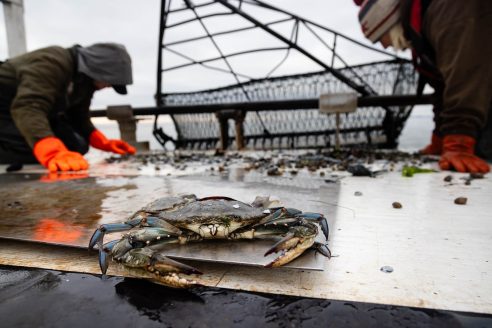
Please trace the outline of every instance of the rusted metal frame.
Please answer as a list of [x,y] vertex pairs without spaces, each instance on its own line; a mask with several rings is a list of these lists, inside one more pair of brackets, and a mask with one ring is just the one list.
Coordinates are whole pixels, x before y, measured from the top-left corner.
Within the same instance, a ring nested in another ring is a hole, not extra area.
[[243,124],[247,113],[241,110],[229,109],[215,112],[215,116],[217,117],[219,123],[220,133],[220,149],[223,150],[227,149],[230,139],[228,133],[228,122],[230,119],[234,120],[235,126],[235,137],[237,148],[240,150],[244,148],[244,129]]

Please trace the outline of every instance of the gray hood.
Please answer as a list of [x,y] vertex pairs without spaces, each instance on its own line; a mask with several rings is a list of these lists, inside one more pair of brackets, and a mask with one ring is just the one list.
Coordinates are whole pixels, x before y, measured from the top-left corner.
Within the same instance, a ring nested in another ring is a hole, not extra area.
[[108,83],[112,85],[116,92],[123,94],[127,94],[126,85],[132,84],[132,72],[131,59],[126,49],[123,45],[114,43],[98,43],[87,47],[81,47],[77,49],[78,53],[78,71],[85,74],[94,80]]

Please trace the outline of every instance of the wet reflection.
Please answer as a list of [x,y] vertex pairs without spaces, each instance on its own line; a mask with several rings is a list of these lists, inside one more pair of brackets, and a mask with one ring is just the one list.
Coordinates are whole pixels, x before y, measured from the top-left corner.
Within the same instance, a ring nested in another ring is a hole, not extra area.
[[90,275],[39,270],[23,270],[16,268],[0,266],[0,313],[2,327],[129,327],[330,327],[443,327],[447,328],[464,327],[491,327],[492,316],[485,315],[352,302],[347,302],[267,294],[203,287],[187,290],[177,290],[164,287],[141,280],[112,277],[104,280]]
[[81,236],[83,232],[83,227],[67,223],[61,220],[48,218],[43,218],[36,224],[34,232],[33,239],[40,241],[52,243],[72,243],[78,240]]
[[[141,204],[133,204],[127,200],[138,189],[129,178],[122,183],[111,184],[111,178],[100,178],[90,177],[85,174],[61,174],[54,173],[41,175],[0,175],[0,237],[4,237],[76,246],[85,246],[95,228],[105,219],[116,221],[124,220],[127,215],[139,208]],[[117,209],[113,211],[114,203],[120,204]]]
[[[331,327],[428,327],[441,327],[452,328],[477,326],[472,324],[466,324],[470,317],[450,312],[354,302],[348,302],[278,295],[204,287],[200,287],[189,290],[180,290],[163,287],[142,280],[127,279],[115,285],[116,294],[138,310],[140,314],[165,326],[180,327],[228,327],[232,326],[251,327],[319,327],[324,325]],[[490,323],[490,318],[482,319],[481,323]]]
[[141,314],[146,316],[152,320],[162,322],[161,315],[169,311],[175,311],[177,307],[179,308],[181,303],[189,306],[195,304],[204,304],[205,302],[200,296],[189,290],[177,289],[170,288],[145,281],[146,280],[127,279],[115,285],[115,290],[117,295],[135,307]]
[[53,172],[50,172],[47,174],[43,175],[40,179],[41,182],[44,182],[49,183],[62,181],[80,179],[88,178],[89,176],[87,172],[78,173],[72,172],[74,173]]

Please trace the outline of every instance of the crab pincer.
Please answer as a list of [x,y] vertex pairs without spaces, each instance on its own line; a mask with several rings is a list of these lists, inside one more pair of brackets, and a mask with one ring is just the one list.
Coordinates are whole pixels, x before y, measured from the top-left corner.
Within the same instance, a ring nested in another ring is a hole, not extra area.
[[320,213],[304,212],[297,215],[298,217],[306,220],[310,222],[315,222],[320,224],[321,228],[322,231],[326,239],[327,240],[328,240],[329,234],[329,228],[328,223],[326,217],[322,214]]
[[314,224],[307,223],[306,225],[291,227],[288,233],[268,250],[265,254],[266,257],[270,254],[280,252],[280,255],[273,260],[273,261],[266,265],[266,267],[278,267],[290,262],[296,258],[313,245],[317,232],[317,228]]
[[183,275],[198,274],[203,274],[198,270],[190,266],[171,259],[157,252],[155,252],[148,248],[136,248],[127,252],[120,260],[124,265],[130,268],[143,269],[154,274],[154,280],[171,287],[180,288],[185,288],[193,285],[197,285],[196,281],[183,276]]

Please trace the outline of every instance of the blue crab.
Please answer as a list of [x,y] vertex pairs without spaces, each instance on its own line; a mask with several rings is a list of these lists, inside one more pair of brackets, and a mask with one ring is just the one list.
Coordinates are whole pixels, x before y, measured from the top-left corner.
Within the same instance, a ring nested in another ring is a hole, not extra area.
[[[130,268],[144,269],[154,274],[158,282],[173,287],[181,288],[195,285],[196,281],[189,279],[189,275],[201,273],[197,269],[171,259],[161,253],[163,246],[170,243],[185,244],[189,242],[210,239],[226,239],[230,240],[281,237],[265,254],[280,253],[267,267],[276,267],[284,265],[299,256],[307,249],[312,248],[329,258],[331,254],[326,244],[315,241],[318,231],[318,223],[327,241],[329,230],[327,220],[322,214],[302,212],[296,209],[283,207],[267,208],[269,202],[268,197],[257,197],[251,205],[226,197],[210,197],[198,199],[194,194],[180,196],[160,198],[139,210],[123,223],[101,225],[94,233],[89,244],[89,249],[93,249],[97,244],[99,251],[99,262],[102,273],[105,274],[109,265],[109,258]],[[103,244],[104,235],[108,233],[128,231],[121,239]]]

